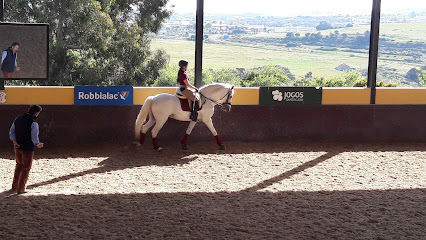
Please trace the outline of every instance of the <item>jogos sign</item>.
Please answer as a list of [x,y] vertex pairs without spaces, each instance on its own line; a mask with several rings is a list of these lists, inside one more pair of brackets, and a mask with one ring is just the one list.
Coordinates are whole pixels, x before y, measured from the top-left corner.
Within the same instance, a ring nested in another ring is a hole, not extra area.
[[133,105],[133,86],[75,86],[74,91],[74,104],[77,105]]
[[259,94],[259,104],[262,105],[322,105],[322,88],[308,87],[260,87]]

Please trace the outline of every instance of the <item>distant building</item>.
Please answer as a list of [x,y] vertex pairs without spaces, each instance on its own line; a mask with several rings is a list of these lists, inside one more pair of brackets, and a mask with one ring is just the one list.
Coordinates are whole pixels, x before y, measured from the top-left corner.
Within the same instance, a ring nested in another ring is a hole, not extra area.
[[287,26],[283,27],[274,27],[273,29],[275,33],[286,33],[290,32],[297,33],[301,33],[314,32],[317,30],[313,27],[297,26],[296,27],[292,26]]

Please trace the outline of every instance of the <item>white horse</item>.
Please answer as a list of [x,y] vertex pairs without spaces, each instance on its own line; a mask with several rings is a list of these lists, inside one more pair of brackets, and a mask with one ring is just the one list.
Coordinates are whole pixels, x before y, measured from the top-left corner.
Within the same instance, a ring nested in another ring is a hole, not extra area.
[[[183,111],[179,100],[176,96],[169,94],[164,93],[148,97],[142,107],[135,123],[135,138],[138,139],[141,146],[144,142],[146,132],[155,124],[152,130],[152,141],[154,149],[158,151],[162,151],[162,148],[158,145],[157,136],[160,130],[167,121],[169,117],[181,121],[190,121],[186,134],[182,140],[181,139],[182,148],[186,150],[188,149],[187,140],[197,122],[191,121],[190,118],[190,112]],[[213,125],[212,119],[215,105],[218,105],[223,111],[228,112],[231,110],[232,100],[234,92],[234,86],[227,84],[214,83],[203,87],[199,89],[200,96],[200,100],[202,104],[202,109],[198,113],[198,121],[204,122],[212,133],[215,138],[218,145],[221,150],[225,150],[225,147],[222,143]],[[146,123],[146,119],[149,114],[149,119]]]

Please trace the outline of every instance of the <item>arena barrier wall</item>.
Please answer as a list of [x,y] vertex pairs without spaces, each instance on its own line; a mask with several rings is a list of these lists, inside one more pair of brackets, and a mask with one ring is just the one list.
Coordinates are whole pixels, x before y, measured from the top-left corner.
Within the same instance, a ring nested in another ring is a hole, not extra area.
[[[343,89],[341,93],[338,89],[324,89],[323,96],[323,105],[315,106],[258,106],[257,88],[237,89],[231,112],[227,113],[217,109],[213,119],[214,124],[223,141],[312,141],[376,141],[385,140],[408,141],[426,141],[426,94],[425,89],[391,89],[397,93],[405,96],[391,97],[391,91],[378,89],[378,98],[380,104],[374,105],[360,104],[370,97],[365,89]],[[41,131],[40,139],[49,146],[99,144],[126,144],[133,141],[134,122],[142,104],[147,96],[160,92],[166,92],[166,88],[158,88],[143,90],[146,88],[135,88],[134,106],[79,106],[73,105],[73,88],[49,88],[44,87],[34,88],[6,87],[8,104],[0,105],[1,122],[0,133],[0,146],[10,146],[8,132],[14,117],[27,111],[28,104],[41,104],[44,109],[38,120]],[[158,137],[160,142],[173,141],[178,143],[185,133],[188,123],[180,122],[170,119],[160,132]],[[189,141],[210,141],[214,145],[214,140],[210,132],[204,124],[200,123],[194,129]],[[415,94],[410,94],[410,90],[415,90]],[[388,105],[392,100],[396,105]],[[356,96],[356,92],[362,93]]]
[[[7,99],[6,105],[38,104],[51,105],[74,105],[74,87],[6,87]],[[370,103],[370,89],[364,88],[323,88],[322,101],[322,105],[361,105]],[[426,88],[377,88],[376,95],[376,104],[426,104]],[[259,105],[259,88],[235,88],[234,105]],[[134,105],[142,105],[147,97],[161,93],[169,93],[174,94],[176,88],[166,87],[151,88],[149,87],[134,87]]]

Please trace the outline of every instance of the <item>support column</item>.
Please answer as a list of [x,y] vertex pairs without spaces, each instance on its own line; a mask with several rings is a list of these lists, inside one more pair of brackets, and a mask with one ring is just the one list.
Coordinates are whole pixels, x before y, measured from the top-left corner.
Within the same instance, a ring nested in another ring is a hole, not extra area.
[[197,88],[201,86],[202,86],[202,64],[203,46],[203,42],[204,38],[203,29],[204,7],[204,0],[197,0],[197,4],[196,23],[196,30],[195,61],[195,85]]
[[[0,22],[3,22],[4,20],[4,0],[0,0]],[[4,86],[4,81],[1,77],[0,82],[0,90],[4,90],[5,89]]]
[[377,68],[378,54],[379,36],[380,16],[381,0],[373,0],[373,4],[371,22],[370,40],[369,51],[368,79],[367,83],[367,87],[371,89],[370,104],[376,104],[376,86]]

